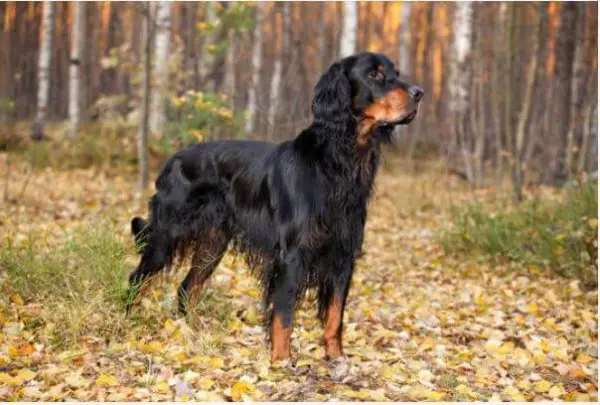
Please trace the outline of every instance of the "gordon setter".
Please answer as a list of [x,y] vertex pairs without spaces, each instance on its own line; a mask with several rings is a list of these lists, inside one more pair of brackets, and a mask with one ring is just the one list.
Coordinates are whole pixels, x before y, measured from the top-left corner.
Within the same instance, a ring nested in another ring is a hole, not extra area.
[[416,115],[424,90],[401,80],[390,59],[381,54],[360,53],[335,62],[317,83],[312,106],[314,121],[294,139],[278,144],[250,141],[220,141],[198,144],[178,152],[165,165],[156,182],[157,191],[149,203],[150,217],[148,222],[138,217],[132,220],[132,230],[142,255],[140,264],[129,278],[134,297],[144,281],[189,251],[193,251],[192,267],[178,290],[179,308],[184,314],[188,301],[202,290],[203,285],[213,272],[230,244],[247,254],[250,266],[257,272],[264,288],[264,308],[270,335],[272,361],[290,357],[290,339],[296,303],[308,288],[316,288],[319,317],[324,324],[324,341],[326,356],[331,359],[342,355],[342,328],[344,308],[358,253],[362,245],[369,198],[380,159],[380,145],[392,141],[393,127],[410,123]]

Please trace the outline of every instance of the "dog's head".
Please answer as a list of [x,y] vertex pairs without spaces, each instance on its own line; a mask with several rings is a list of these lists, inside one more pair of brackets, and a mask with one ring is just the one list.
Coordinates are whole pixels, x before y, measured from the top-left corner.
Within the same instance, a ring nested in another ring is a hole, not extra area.
[[340,119],[345,115],[351,114],[359,120],[359,125],[364,128],[368,128],[369,133],[375,128],[384,126],[389,127],[408,124],[414,119],[417,114],[419,103],[424,94],[423,89],[402,80],[390,59],[381,54],[371,53],[362,53],[347,57],[334,64],[330,68],[320,79],[315,89],[315,94],[312,106],[314,116],[316,121],[335,121]]

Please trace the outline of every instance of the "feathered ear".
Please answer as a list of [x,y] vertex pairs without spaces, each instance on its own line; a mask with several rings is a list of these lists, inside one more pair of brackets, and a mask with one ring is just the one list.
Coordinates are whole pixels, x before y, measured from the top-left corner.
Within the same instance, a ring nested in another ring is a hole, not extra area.
[[349,113],[351,105],[351,87],[343,68],[342,64],[338,62],[332,65],[328,71],[322,76],[315,87],[314,98],[312,104],[312,109],[315,120],[325,120],[334,118],[339,115]]

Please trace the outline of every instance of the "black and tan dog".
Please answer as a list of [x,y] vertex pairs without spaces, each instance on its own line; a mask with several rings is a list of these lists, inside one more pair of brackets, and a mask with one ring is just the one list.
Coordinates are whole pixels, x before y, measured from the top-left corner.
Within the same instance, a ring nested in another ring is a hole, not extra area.
[[148,222],[138,218],[132,219],[132,229],[142,253],[140,265],[129,277],[133,289],[139,287],[143,281],[171,264],[175,258],[190,250],[194,251],[192,267],[179,289],[180,309],[185,312],[186,301],[201,290],[203,284],[216,268],[231,241],[239,249],[248,253],[259,273],[264,286],[265,307],[270,330],[272,361],[290,357],[290,339],[294,313],[298,300],[307,288],[316,288],[319,318],[324,322],[325,352],[330,359],[342,355],[342,327],[344,308],[355,265],[356,254],[361,249],[367,212],[367,205],[380,159],[380,144],[391,141],[394,126],[410,123],[416,115],[423,90],[400,79],[391,61],[382,54],[361,53],[343,59],[332,65],[317,83],[312,108],[315,121],[294,139],[280,144],[248,141],[222,141],[199,144],[176,153],[166,164],[156,182],[157,191],[150,202],[150,218]]

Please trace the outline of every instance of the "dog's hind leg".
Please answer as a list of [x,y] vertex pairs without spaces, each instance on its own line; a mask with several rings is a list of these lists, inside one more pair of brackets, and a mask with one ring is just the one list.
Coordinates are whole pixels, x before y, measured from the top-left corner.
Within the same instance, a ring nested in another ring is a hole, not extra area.
[[202,291],[205,283],[212,274],[218,265],[226,251],[231,236],[225,231],[213,229],[200,237],[202,238],[197,243],[197,247],[192,260],[192,265],[188,274],[178,289],[178,308],[180,313],[185,315],[190,304],[195,302],[198,296]]
[[127,297],[126,313],[129,313],[130,309],[143,286],[147,283],[148,279],[157,273],[167,265],[172,255],[172,247],[168,244],[165,236],[154,233],[151,237],[149,243],[144,247],[140,263],[136,270],[129,276],[129,291]]

